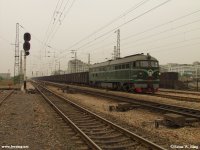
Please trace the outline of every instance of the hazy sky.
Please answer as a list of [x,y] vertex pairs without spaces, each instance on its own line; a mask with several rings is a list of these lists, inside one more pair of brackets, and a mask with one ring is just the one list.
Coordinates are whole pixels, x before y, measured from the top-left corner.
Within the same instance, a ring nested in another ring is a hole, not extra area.
[[114,30],[120,29],[121,38],[121,57],[138,53],[149,53],[160,61],[160,64],[173,63],[191,63],[195,61],[200,61],[200,0],[110,0],[0,0],[0,72],[9,72],[13,73],[14,67],[14,49],[16,26],[17,21],[21,25],[20,30],[20,50],[22,50],[23,38],[23,34],[28,31],[32,34],[30,55],[28,57],[28,74],[38,71],[44,74],[50,73],[50,70],[54,70],[59,65],[55,65],[55,59],[60,62],[62,71],[67,69],[67,62],[71,59],[73,55],[69,50],[77,50],[77,57],[87,63],[88,53],[91,53],[91,63],[101,62],[112,58],[113,48],[116,43],[117,35]]

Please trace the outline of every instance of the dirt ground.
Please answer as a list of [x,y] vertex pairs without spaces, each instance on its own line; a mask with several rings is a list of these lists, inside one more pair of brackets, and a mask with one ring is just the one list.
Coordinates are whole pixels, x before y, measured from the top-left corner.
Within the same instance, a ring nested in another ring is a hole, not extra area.
[[[155,135],[155,137],[159,137],[167,140],[165,140],[165,141],[172,144],[184,145],[188,145],[192,144],[195,145],[199,145],[199,150],[200,148],[200,123],[195,123],[190,126],[186,126],[182,128],[175,129],[171,128],[168,128],[164,126],[160,126],[157,130],[154,123],[155,119],[162,119],[164,115],[157,113],[155,113],[151,111],[140,109],[136,109],[125,112],[118,112],[114,111],[110,112],[109,110],[109,106],[112,105],[117,105],[118,103],[114,101],[106,99],[81,94],[77,93],[73,94],[68,94],[64,93],[60,90],[59,89],[54,87],[49,87],[53,90],[66,97],[72,98],[72,100],[97,113],[101,113],[107,115],[111,121],[113,117],[115,120],[119,120],[122,124],[126,124],[132,127],[144,130],[148,133],[152,135]],[[169,143],[168,148],[170,148],[170,144]]]
[[54,150],[54,149],[58,150],[69,149],[76,149],[75,143],[67,136],[65,126],[63,120],[59,118],[55,112],[49,106],[39,95],[35,94],[27,94],[20,92],[15,93],[0,106],[0,149],[5,148],[2,146],[9,146],[10,148],[14,146],[24,146],[28,149],[39,150],[50,149]]

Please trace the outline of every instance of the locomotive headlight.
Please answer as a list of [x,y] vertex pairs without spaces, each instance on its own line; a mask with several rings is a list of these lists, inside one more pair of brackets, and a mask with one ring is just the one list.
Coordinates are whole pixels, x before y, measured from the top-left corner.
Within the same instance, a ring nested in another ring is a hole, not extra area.
[[160,75],[160,73],[159,72],[155,72],[153,75],[155,79],[158,79]]

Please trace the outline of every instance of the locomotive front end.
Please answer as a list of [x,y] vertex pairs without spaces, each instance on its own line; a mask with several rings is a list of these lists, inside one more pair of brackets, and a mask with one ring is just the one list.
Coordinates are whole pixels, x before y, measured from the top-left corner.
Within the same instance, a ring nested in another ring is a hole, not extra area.
[[149,55],[148,53],[143,59],[135,61],[134,67],[135,66],[133,73],[135,78],[134,81],[134,86],[135,92],[141,93],[140,92],[144,93],[148,93],[149,92],[153,93],[157,91],[158,91],[159,85],[159,65],[157,60]]

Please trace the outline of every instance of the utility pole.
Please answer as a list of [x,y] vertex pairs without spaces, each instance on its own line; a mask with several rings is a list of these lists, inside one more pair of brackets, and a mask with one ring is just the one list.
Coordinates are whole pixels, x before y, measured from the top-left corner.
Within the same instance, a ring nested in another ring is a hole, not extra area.
[[56,76],[56,59],[55,62],[55,69],[54,73]]
[[88,55],[88,65],[90,65],[90,52]]
[[59,76],[60,74],[60,60],[59,62]]
[[20,54],[20,84],[22,84],[23,78],[23,71],[22,68],[23,70],[22,63],[22,53],[23,51],[21,49]]
[[15,47],[15,55],[14,70],[14,84],[19,83],[17,76],[19,75],[19,23],[16,23],[16,32]]
[[8,68],[7,79],[10,79],[9,73],[10,75],[10,70]]
[[31,40],[31,36],[30,33],[25,33],[24,36],[24,42],[23,46],[24,52],[24,89],[26,93],[26,55],[27,57],[30,53],[29,51],[30,49],[30,45],[29,41]]
[[75,50],[75,74],[77,71],[77,52]]
[[119,59],[120,57],[120,29],[119,29],[116,31],[114,32],[117,33],[117,42],[116,51],[114,47],[114,59]]
[[90,53],[88,53],[88,64],[87,67],[88,65],[87,69],[84,64],[83,68],[83,71],[89,70],[90,64]]
[[24,90],[26,90],[26,54],[24,54]]
[[198,90],[198,66],[196,66],[196,80],[197,84],[196,82],[197,86],[196,84],[197,88],[197,92]]

